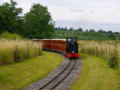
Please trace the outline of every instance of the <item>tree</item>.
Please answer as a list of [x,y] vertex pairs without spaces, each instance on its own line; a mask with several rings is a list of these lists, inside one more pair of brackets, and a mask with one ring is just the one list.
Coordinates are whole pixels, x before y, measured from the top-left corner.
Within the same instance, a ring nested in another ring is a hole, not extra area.
[[88,29],[86,29],[85,32],[88,32]]
[[104,31],[101,29],[102,30],[98,30],[98,32],[102,33],[106,33],[106,31]]
[[109,34],[113,34],[113,32],[111,31],[106,32]]
[[90,29],[89,32],[95,32],[95,30],[94,29]]
[[51,17],[50,13],[48,11],[47,7],[45,7],[39,4],[33,4],[33,5],[30,10],[26,15],[25,13],[24,22],[24,26],[25,24],[23,34],[29,38],[51,38],[54,33],[54,24]]
[[84,30],[81,28],[77,28],[79,29],[77,30],[82,32]]
[[7,31],[11,33],[19,33],[20,28],[21,30],[22,19],[20,15],[22,13],[22,9],[20,8],[16,8],[17,3],[12,0],[9,2],[11,3],[5,3],[0,6],[0,33]]
[[120,35],[120,33],[118,32],[114,32],[114,34],[119,35]]
[[71,31],[74,29],[71,27],[70,30]]
[[111,34],[107,37],[111,40],[115,40],[117,37],[113,34]]
[[67,30],[68,30],[66,26],[64,29]]

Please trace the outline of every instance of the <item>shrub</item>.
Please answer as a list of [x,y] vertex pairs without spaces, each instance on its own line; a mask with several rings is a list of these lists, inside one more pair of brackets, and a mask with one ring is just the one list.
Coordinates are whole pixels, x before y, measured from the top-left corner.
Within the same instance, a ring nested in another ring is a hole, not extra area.
[[0,58],[3,64],[8,64],[9,62],[8,57],[9,59],[8,54],[8,53],[4,51],[0,54]]
[[118,68],[119,64],[118,58],[119,60],[118,55],[118,54],[116,50],[110,55],[110,56],[108,60],[108,63],[111,68]]
[[12,34],[8,32],[5,32],[1,34],[0,37],[1,38],[13,40],[19,39],[19,40],[23,38],[19,35],[17,34]]

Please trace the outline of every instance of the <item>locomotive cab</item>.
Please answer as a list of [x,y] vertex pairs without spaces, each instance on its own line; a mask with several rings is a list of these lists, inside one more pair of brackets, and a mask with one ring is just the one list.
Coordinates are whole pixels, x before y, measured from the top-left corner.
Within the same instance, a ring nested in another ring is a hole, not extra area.
[[69,59],[73,59],[74,57],[74,59],[79,58],[78,49],[77,37],[67,37],[66,40],[66,50],[67,56]]

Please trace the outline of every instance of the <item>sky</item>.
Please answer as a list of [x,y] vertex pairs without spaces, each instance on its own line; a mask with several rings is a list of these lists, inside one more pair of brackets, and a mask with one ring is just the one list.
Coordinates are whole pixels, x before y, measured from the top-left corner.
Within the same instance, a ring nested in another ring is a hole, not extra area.
[[[107,31],[111,30],[115,32],[120,32],[120,0],[14,0],[18,3],[17,7],[19,7],[23,8],[23,13],[25,13],[29,11],[31,6],[34,4],[32,3],[39,3],[43,5],[48,7],[49,12],[50,12],[53,19],[56,23],[55,22],[56,27],[58,26],[65,27],[65,26],[69,28],[71,27],[78,28],[80,27],[84,29],[95,29],[96,31],[102,29]],[[0,4],[1,4],[5,2],[9,2],[11,0],[0,0]]]

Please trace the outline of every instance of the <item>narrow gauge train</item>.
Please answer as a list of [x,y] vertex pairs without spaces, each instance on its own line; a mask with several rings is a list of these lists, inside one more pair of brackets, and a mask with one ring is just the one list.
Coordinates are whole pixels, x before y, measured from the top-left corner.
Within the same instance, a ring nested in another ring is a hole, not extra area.
[[78,50],[78,46],[77,39],[76,37],[70,37],[66,38],[66,40],[64,39],[36,39],[32,40],[39,43],[40,41],[42,44],[42,46],[43,50],[52,51],[64,54],[65,55],[70,59],[74,59],[72,58],[76,59],[79,58]]

